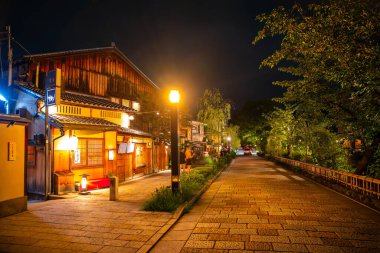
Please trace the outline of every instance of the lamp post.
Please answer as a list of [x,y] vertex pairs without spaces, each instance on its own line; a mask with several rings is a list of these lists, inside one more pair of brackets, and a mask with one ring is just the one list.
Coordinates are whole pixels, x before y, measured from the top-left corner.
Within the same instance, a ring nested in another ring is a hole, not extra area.
[[171,112],[171,162],[172,166],[171,169],[171,177],[172,193],[176,193],[180,191],[180,181],[179,158],[179,134],[178,136],[179,128],[179,108],[178,106],[180,98],[179,91],[177,90],[171,90],[169,96],[169,100],[172,105]]
[[230,152],[231,146],[231,137],[229,136],[227,137],[228,147],[228,152]]

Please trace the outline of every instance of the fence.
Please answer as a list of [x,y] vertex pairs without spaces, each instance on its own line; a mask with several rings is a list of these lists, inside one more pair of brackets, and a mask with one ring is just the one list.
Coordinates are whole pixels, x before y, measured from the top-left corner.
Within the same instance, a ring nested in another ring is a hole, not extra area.
[[329,181],[333,181],[337,183],[345,186],[353,190],[359,191],[366,195],[374,196],[380,199],[380,180],[369,177],[357,175],[340,171],[335,170],[312,164],[302,162],[285,158],[274,156],[274,159],[282,163],[289,165],[298,167],[308,172],[322,177]]

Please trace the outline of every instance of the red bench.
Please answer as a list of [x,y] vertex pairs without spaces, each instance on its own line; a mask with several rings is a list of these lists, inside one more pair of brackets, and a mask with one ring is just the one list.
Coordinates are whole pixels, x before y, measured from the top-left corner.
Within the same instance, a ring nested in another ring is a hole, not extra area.
[[110,185],[110,179],[108,178],[99,178],[95,179],[92,179],[87,181],[87,190],[94,190],[104,188],[108,188]]

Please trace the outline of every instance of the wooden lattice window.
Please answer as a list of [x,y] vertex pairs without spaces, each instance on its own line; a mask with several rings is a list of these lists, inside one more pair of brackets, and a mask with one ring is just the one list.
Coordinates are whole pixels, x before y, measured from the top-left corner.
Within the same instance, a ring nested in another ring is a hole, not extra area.
[[78,146],[76,151],[74,151],[73,162],[73,166],[99,166],[103,165],[103,159],[104,161],[103,153],[104,155],[103,148],[103,140],[101,139],[88,139],[80,138],[78,141]]

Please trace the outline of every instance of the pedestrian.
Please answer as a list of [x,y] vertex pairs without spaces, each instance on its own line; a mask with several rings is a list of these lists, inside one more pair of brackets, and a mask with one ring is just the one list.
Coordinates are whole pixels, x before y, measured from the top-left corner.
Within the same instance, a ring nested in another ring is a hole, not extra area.
[[180,171],[183,172],[185,171],[186,163],[186,158],[184,148],[181,148],[180,153]]
[[190,173],[190,170],[191,168],[193,155],[190,148],[187,148],[185,154],[186,165],[187,173]]

